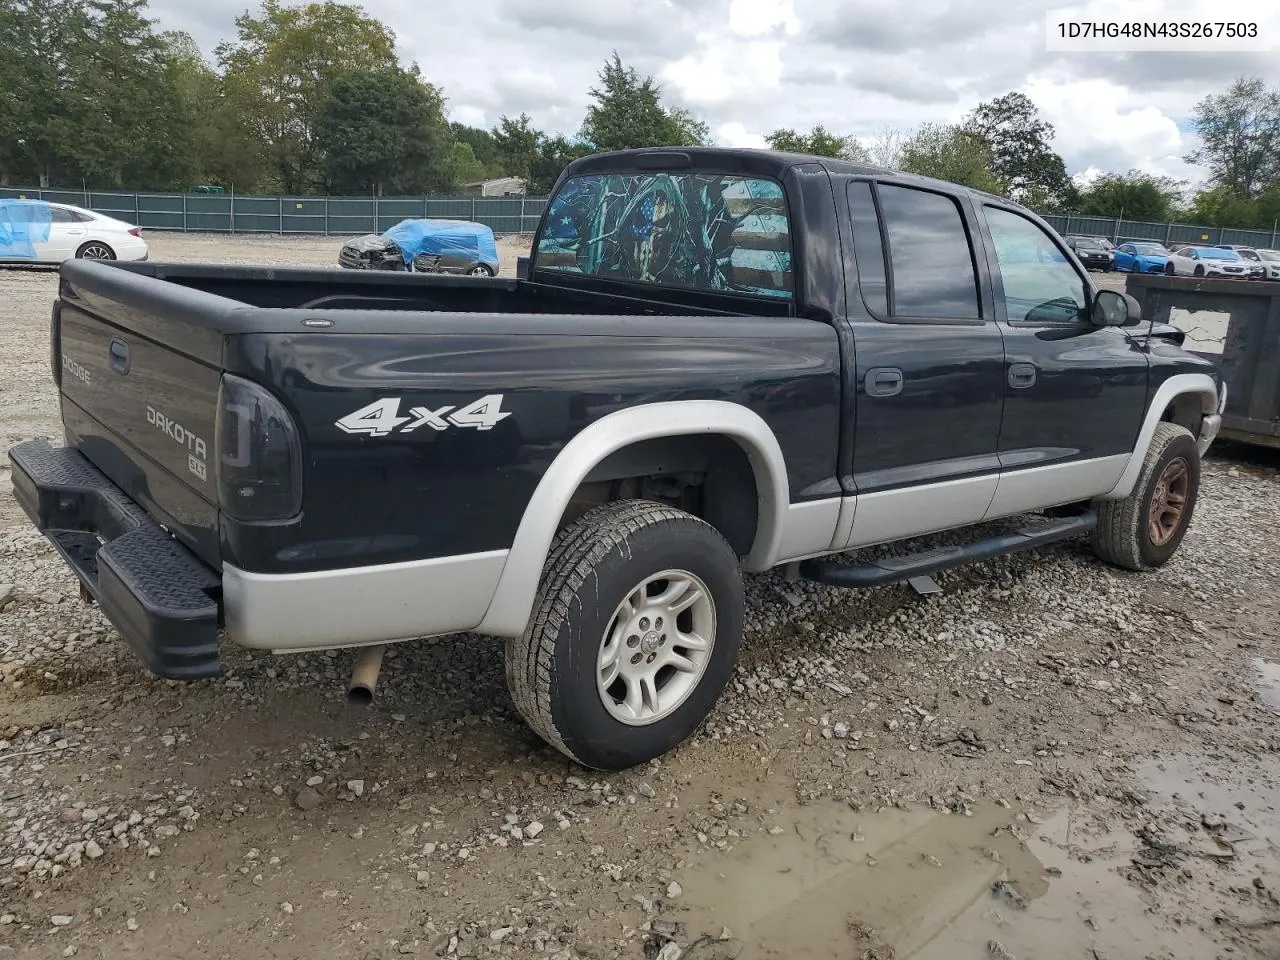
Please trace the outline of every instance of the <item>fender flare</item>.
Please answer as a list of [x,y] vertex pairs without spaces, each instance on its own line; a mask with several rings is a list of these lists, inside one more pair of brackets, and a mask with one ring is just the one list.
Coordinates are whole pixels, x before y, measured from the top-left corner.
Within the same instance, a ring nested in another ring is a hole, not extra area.
[[1113,488],[1098,498],[1103,500],[1123,499],[1131,493],[1141,471],[1147,452],[1164,410],[1180,395],[1195,394],[1201,396],[1202,415],[1214,415],[1220,406],[1217,386],[1213,378],[1203,373],[1173,375],[1160,385],[1148,406],[1146,415],[1127,465]]
[[475,631],[481,634],[512,637],[522,635],[533,608],[542,571],[561,517],[572,495],[592,469],[610,454],[637,442],[674,436],[704,434],[728,436],[740,445],[749,460],[756,482],[758,518],[755,540],[742,565],[749,571],[763,571],[774,565],[782,543],[784,519],[790,503],[787,471],[781,448],[771,428],[758,414],[736,403],[714,400],[691,400],[645,404],[611,413],[586,427],[565,445],[539,482],[523,514],[487,612]]

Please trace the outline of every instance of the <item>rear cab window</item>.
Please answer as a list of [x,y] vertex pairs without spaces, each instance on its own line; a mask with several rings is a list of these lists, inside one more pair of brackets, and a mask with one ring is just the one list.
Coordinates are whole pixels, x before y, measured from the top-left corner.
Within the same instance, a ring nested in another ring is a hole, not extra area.
[[680,290],[766,297],[776,301],[792,301],[795,289],[790,222],[783,188],[776,182],[765,178],[692,172],[672,173],[594,173],[568,179],[552,200],[530,264],[532,270]]
[[963,214],[953,197],[927,189],[855,180],[849,184],[848,195],[861,294],[864,304],[875,318],[886,322],[981,323],[983,319],[978,275],[973,250]]

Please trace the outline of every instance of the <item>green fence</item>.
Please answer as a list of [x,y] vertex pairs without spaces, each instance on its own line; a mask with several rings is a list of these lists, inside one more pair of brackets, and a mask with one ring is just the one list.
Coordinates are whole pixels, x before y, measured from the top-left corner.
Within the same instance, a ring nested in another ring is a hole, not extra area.
[[1104,237],[1116,242],[1143,240],[1160,242],[1167,246],[1232,244],[1275,249],[1280,232],[1275,227],[1270,231],[1210,227],[1192,224],[1143,222],[1107,218],[1051,215],[1043,218],[1063,235],[1078,235]]
[[[382,232],[403,219],[421,217],[471,220],[488,225],[497,233],[533,233],[546,203],[546,197],[456,197],[371,198],[260,196],[48,190],[0,187],[0,198],[40,199],[83,207],[133,223],[147,229],[192,232],[346,235]],[[1105,237],[1117,242],[1128,240],[1152,240],[1167,244],[1236,244],[1275,248],[1280,240],[1275,224],[1271,231],[1216,228],[1191,224],[1130,221],[1108,218],[1051,215],[1044,218],[1063,235],[1074,234]]]
[[488,225],[496,233],[533,233],[547,199],[540,197],[421,197],[409,198],[277,197],[192,194],[134,193],[0,188],[0,198],[37,199],[82,207],[150,229],[189,232],[345,235],[382,232],[403,219],[421,217],[471,220]]

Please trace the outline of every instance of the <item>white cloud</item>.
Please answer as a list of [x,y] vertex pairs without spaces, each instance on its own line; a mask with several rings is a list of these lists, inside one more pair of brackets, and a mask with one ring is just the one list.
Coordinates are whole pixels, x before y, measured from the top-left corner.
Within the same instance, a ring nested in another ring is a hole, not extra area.
[[732,121],[716,127],[713,133],[717,144],[727,147],[744,148],[766,148],[767,143],[763,134],[751,132],[741,122]]
[[1197,173],[1182,158],[1189,147],[1175,120],[1160,108],[1107,79],[1077,81],[1031,81],[1023,90],[1039,107],[1043,116],[1056,127],[1055,148],[1063,155],[1069,170],[1093,166],[1117,172],[1137,168],[1153,174],[1183,179]]
[[791,0],[729,0],[729,27],[731,32],[741,37],[755,37],[765,35],[780,29],[788,35],[794,35],[800,32],[800,22],[796,15]]

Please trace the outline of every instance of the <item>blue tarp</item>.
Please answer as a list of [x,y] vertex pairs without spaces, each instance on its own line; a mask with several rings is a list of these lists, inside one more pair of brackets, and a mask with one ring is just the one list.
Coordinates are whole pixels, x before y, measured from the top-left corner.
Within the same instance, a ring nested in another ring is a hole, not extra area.
[[405,219],[383,234],[399,246],[406,265],[421,254],[455,257],[469,261],[490,264],[496,271],[499,261],[495,240],[491,227],[470,221],[435,219]]
[[0,258],[11,259],[36,259],[34,244],[48,242],[51,228],[51,208],[47,202],[35,200],[20,200],[0,199]]

